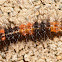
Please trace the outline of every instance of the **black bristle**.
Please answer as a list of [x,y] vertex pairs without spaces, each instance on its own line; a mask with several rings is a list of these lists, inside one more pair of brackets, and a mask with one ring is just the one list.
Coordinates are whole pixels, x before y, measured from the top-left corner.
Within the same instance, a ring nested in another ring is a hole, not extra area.
[[47,36],[47,34],[46,23],[42,21],[40,24],[40,29],[41,39],[42,39],[46,40]]
[[39,28],[39,23],[37,22],[35,22],[33,26],[34,28],[34,36],[35,40],[38,39],[40,39],[40,35]]
[[15,26],[13,29],[14,31],[18,31],[19,27]]
[[8,32],[13,32],[13,29],[11,28],[7,29],[10,31]]
[[46,24],[47,27],[50,27],[50,23],[48,21]]
[[5,34],[9,33],[9,30],[6,28],[4,28],[5,32]]
[[4,28],[5,32],[5,34],[7,34],[14,31],[13,30],[10,26],[10,28],[6,29],[8,28]]
[[33,28],[38,28],[38,22],[35,22],[33,26],[35,27]]

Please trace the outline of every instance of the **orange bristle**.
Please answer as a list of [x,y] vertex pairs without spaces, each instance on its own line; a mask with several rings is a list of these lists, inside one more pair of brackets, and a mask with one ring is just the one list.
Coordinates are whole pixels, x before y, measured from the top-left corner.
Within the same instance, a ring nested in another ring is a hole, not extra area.
[[1,28],[0,33],[5,33],[4,29],[2,29]]

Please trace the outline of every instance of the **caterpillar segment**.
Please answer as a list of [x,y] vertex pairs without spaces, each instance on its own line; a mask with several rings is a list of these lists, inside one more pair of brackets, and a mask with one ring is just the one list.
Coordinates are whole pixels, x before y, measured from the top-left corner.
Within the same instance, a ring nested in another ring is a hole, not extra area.
[[50,25],[51,32],[53,32],[57,33],[61,31],[62,31],[62,30],[60,22],[54,21],[56,22],[51,22]]
[[15,26],[17,27],[6,29],[5,27],[5,33],[6,41],[11,41],[12,42],[16,41],[20,38],[19,27]]
[[32,24],[30,23],[29,23],[26,25],[23,24],[18,27],[20,28],[19,32],[22,33],[23,36],[26,36],[27,34],[32,35],[33,33],[33,29],[34,29]]

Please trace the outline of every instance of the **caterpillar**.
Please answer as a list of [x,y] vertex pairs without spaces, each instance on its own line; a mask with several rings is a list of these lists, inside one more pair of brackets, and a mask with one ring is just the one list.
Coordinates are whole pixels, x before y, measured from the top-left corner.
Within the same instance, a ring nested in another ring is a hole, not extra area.
[[32,24],[33,23],[27,23],[26,25],[24,24],[19,25],[21,26],[16,26],[12,28],[11,27],[7,29],[8,28],[0,29],[0,45],[3,46],[6,44],[4,43],[9,44],[11,43],[9,42],[15,42],[19,40],[20,40],[20,41],[25,39],[27,41],[28,40],[32,40],[36,42],[36,40],[42,40],[40,39],[45,40],[48,38],[53,39],[55,35],[56,36],[62,36],[62,23],[58,21],[51,22],[47,21],[45,21],[47,22],[43,21],[40,23],[39,24],[36,20],[36,22]]

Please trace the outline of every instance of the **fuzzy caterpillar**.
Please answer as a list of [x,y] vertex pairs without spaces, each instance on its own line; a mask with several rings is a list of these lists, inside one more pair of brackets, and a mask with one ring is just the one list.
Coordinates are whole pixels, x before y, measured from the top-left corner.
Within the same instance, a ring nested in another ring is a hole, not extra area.
[[36,22],[32,24],[31,23],[25,24],[27,25],[22,24],[19,26],[15,26],[14,28],[10,28],[6,29],[7,28],[1,29],[0,30],[0,45],[4,45],[5,43],[10,44],[10,42],[16,42],[18,40],[24,40],[25,38],[26,42],[29,38],[29,40],[33,40],[34,41],[44,39],[42,40],[46,39],[45,40],[48,38],[53,39],[54,36],[62,36],[62,23],[57,21],[51,22],[46,21],[48,22],[41,21],[43,22],[40,23]]

